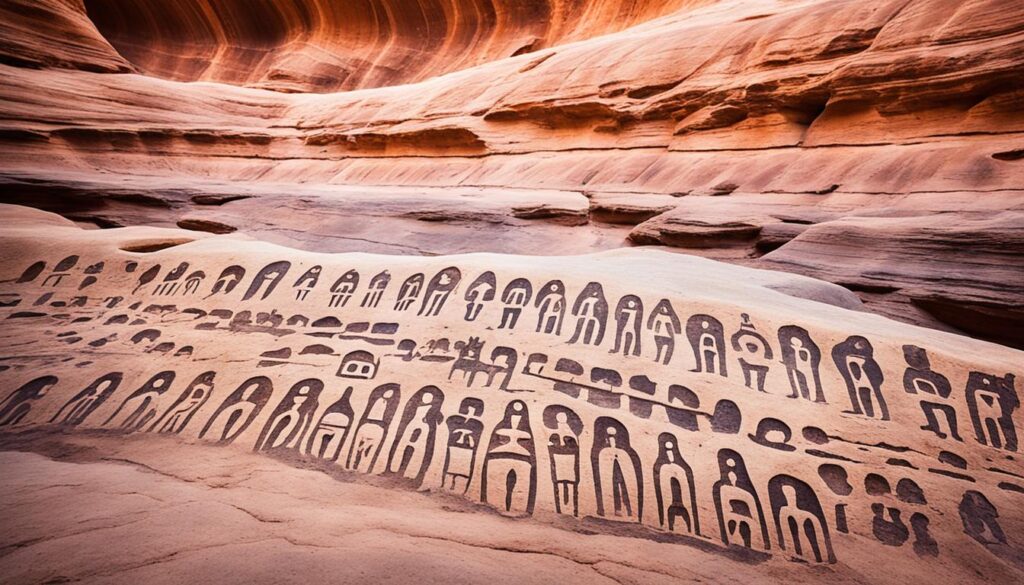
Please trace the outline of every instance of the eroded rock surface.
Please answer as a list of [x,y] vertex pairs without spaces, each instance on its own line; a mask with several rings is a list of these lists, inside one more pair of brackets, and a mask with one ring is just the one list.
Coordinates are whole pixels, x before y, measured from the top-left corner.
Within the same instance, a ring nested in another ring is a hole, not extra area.
[[[1024,195],[1020,142],[1023,134],[1021,3],[1005,0],[775,1],[429,2],[385,0],[337,3],[297,0],[251,4],[227,0],[79,2],[7,2],[0,24],[0,146],[3,201],[40,206],[97,225],[224,225],[260,238],[316,250],[363,250],[413,254],[495,250],[532,254],[589,251],[638,244],[660,244],[727,261],[798,271],[842,283],[885,280],[859,292],[870,309],[914,323],[1021,346],[1021,336],[993,324],[1018,319],[1008,307],[1024,305],[1019,286],[1008,285],[997,303],[978,277],[932,286],[962,254],[948,237],[935,236],[921,255],[905,229],[886,230],[889,246],[856,246],[842,220],[852,216],[921,218],[914,224],[972,222],[998,211],[1020,211]],[[434,206],[435,193],[457,187],[499,200],[511,188],[523,202],[499,209],[469,199],[459,214]],[[329,194],[337,188],[349,221],[300,235],[284,224],[321,225],[335,213]],[[401,193],[410,204],[364,207],[351,198],[352,186],[373,200]],[[280,206],[281,195],[299,201],[277,216],[261,211]],[[1007,230],[1022,230],[1019,214],[1003,216]],[[1011,238],[999,243],[1019,257],[1020,245]],[[383,222],[375,234],[359,229],[370,221]],[[645,222],[629,238],[621,226]],[[201,206],[234,200],[216,211]],[[778,261],[760,262],[771,250]],[[336,230],[358,232],[346,240]]]
[[[16,582],[98,578],[120,583],[177,570],[236,583],[250,580],[252,567],[310,549],[297,566],[310,575],[327,569],[354,533],[372,539],[356,546],[399,552],[424,539],[431,547],[393,565],[399,576],[423,564],[426,578],[473,582],[486,577],[501,558],[544,557],[512,571],[509,578],[527,580],[538,571],[575,581],[749,578],[809,582],[885,582],[908,579],[1014,583],[1024,577],[1024,469],[1019,460],[1021,351],[861,313],[853,293],[824,281],[643,248],[548,258],[487,254],[427,257],[303,252],[227,235],[145,227],[87,230],[46,212],[5,206],[0,262],[2,334],[0,447],[90,463],[80,474],[36,456],[4,454],[5,573]],[[105,501],[64,518],[33,495],[42,489]],[[342,581],[381,570],[382,558],[374,555],[338,570]],[[109,562],[97,557],[98,536],[105,547],[126,540],[124,554]],[[212,528],[193,535],[171,528],[204,517]],[[240,571],[237,554],[261,559]],[[447,554],[467,554],[470,561],[439,562]]]
[[1024,472],[1019,457],[1024,291],[1024,5],[1008,0],[597,0],[267,0],[10,0],[0,3],[0,205],[0,221],[0,512],[0,572],[7,582],[242,582],[344,581],[659,583],[701,581],[1013,583],[1024,580]]

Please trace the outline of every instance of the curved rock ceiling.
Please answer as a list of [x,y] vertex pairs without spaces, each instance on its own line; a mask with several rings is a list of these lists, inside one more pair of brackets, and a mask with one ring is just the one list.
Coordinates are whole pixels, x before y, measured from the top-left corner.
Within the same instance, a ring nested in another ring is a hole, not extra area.
[[123,56],[145,74],[182,81],[217,81],[283,91],[321,92],[403,84],[495,60],[628,28],[656,17],[713,2],[708,0],[286,0],[278,2],[254,2],[250,0],[86,0],[87,11],[99,30]]

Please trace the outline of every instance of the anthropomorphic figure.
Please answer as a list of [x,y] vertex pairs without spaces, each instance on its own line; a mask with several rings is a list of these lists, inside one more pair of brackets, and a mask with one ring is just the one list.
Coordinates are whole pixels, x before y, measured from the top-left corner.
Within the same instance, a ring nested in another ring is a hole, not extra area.
[[317,458],[333,462],[338,460],[354,419],[354,411],[349,400],[354,387],[348,386],[340,398],[326,409],[313,429],[306,450],[307,454]]
[[487,271],[482,274],[467,288],[464,299],[468,302],[464,320],[471,322],[476,320],[486,303],[492,301],[496,295],[496,278],[493,272]]
[[737,353],[746,386],[766,393],[764,386],[773,356],[773,351],[767,340],[755,327],[747,314],[743,314],[740,328],[732,335],[731,342],[733,350]]
[[358,286],[360,279],[359,273],[355,270],[349,270],[336,280],[330,289],[331,295],[328,307],[332,308],[345,307],[353,295]]
[[608,304],[603,293],[603,288],[599,282],[589,282],[576,299],[572,309],[572,315],[577,318],[575,330],[569,341],[570,345],[577,342],[599,346],[603,339],[608,313]]
[[197,376],[186,388],[165,412],[150,428],[151,431],[178,434],[186,427],[195,414],[209,399],[212,393],[214,379],[216,374],[212,371],[207,371]]
[[430,317],[438,315],[449,297],[457,288],[461,278],[461,273],[457,267],[448,267],[438,273],[428,282],[422,305],[417,315]]
[[360,306],[363,308],[376,308],[381,300],[385,291],[390,283],[391,277],[389,272],[385,270],[374,276],[371,280]]
[[980,372],[970,372],[965,392],[968,408],[978,443],[1007,451],[1016,452],[1018,443],[1014,420],[1014,412],[1020,407],[1020,401],[1015,388],[1015,376],[1009,373],[1002,377]]
[[594,424],[594,440],[591,455],[598,515],[615,519],[620,518],[642,523],[643,517],[643,483],[641,463],[638,455],[631,445],[628,430],[623,424],[609,417],[599,417]]
[[507,285],[502,294],[501,300],[504,305],[499,329],[514,329],[523,310],[529,303],[532,297],[532,286],[529,280],[522,278],[516,278]]
[[535,301],[535,306],[538,310],[538,322],[535,331],[560,336],[566,306],[565,287],[561,280],[554,280],[545,284],[543,288],[539,291]]
[[742,458],[739,453],[731,449],[721,449],[718,455],[720,478],[713,486],[714,503],[719,517],[720,536],[724,544],[729,545],[735,544],[748,548],[763,550],[770,550],[770,541],[761,502]]
[[816,494],[809,484],[788,475],[781,474],[774,477],[769,481],[768,488],[770,504],[777,529],[776,535],[780,549],[788,551],[801,560],[819,563],[832,563],[836,561],[832,546],[827,520]]
[[727,367],[725,347],[724,329],[720,321],[709,315],[700,314],[689,317],[686,326],[686,334],[694,353],[696,368],[692,371],[700,373],[704,372],[727,377]]
[[693,470],[681,454],[676,437],[670,433],[661,433],[658,439],[659,447],[658,456],[654,465],[654,479],[659,518],[659,524],[668,531],[696,535],[700,535],[699,514],[697,506]]
[[268,401],[273,391],[273,385],[270,379],[264,376],[258,376],[246,380],[224,400],[207,422],[200,434],[200,438],[208,437],[221,444],[228,444],[232,442],[247,429],[260,413]]
[[440,389],[435,386],[425,386],[410,397],[403,412],[390,453],[387,468],[388,473],[398,475],[413,482],[417,487],[421,484],[432,459],[437,428],[444,418],[441,412],[444,396]]
[[32,409],[35,402],[44,397],[50,388],[60,380],[55,376],[43,376],[31,380],[9,394],[0,404],[0,427],[14,426],[22,422]]
[[423,287],[425,279],[424,274],[418,273],[411,276],[404,281],[399,290],[398,296],[394,308],[395,311],[405,311],[409,309],[412,304],[416,302]]
[[291,267],[291,263],[287,261],[279,261],[269,264],[261,269],[253,279],[242,300],[245,301],[258,297],[258,300],[265,300],[271,295],[277,286],[287,273]]
[[49,421],[53,423],[69,426],[78,426],[108,399],[118,387],[123,379],[123,372],[111,372],[96,379],[91,384],[68,400]]
[[379,386],[371,392],[365,409],[356,428],[355,435],[346,460],[346,469],[363,473],[371,473],[386,438],[400,399],[400,386],[392,383]]
[[322,271],[322,266],[316,265],[310,268],[297,279],[293,285],[296,293],[296,301],[303,301],[307,298],[310,291],[314,289],[317,284]]
[[579,438],[583,429],[583,424],[578,414],[566,407],[559,405],[552,405],[545,408],[543,416],[545,426],[548,430],[548,448],[556,509],[557,513],[578,516],[579,512],[580,454]]
[[313,416],[317,410],[319,396],[324,386],[323,381],[311,378],[296,382],[271,414],[258,439],[254,451],[268,451],[278,449],[298,450],[303,444],[303,440],[311,424]]
[[661,299],[649,316],[646,326],[654,337],[656,353],[655,361],[666,365],[670,364],[675,347],[675,337],[682,333],[681,323],[673,307],[668,299]]
[[484,403],[480,399],[468,397],[463,399],[460,405],[458,414],[447,418],[448,435],[446,456],[442,474],[442,488],[460,494],[466,494],[474,474],[476,458],[483,432],[483,424],[480,419],[484,409]]
[[958,431],[957,413],[953,406],[945,402],[951,394],[952,390],[949,380],[943,375],[933,371],[926,350],[912,345],[903,345],[904,358],[907,364],[903,380],[905,392],[921,396],[920,405],[927,424],[923,425],[920,429],[930,431],[940,438],[951,437],[958,441],[962,441]]
[[615,309],[614,318],[616,325],[615,343],[612,353],[617,353],[621,351],[623,355],[641,356],[641,340],[640,333],[643,322],[643,307],[641,299],[635,295],[626,295],[620,299]]
[[848,413],[889,420],[889,412],[881,387],[884,377],[880,367],[873,357],[873,348],[866,338],[859,336],[852,336],[832,349],[833,360],[846,384],[851,404],[851,408]]
[[175,377],[175,371],[163,371],[153,376],[141,387],[126,398],[112,415],[104,422],[102,426],[113,426],[126,431],[139,431],[156,418],[161,397],[168,391]]
[[507,405],[503,418],[494,429],[491,435],[484,461],[481,480],[481,501],[493,505],[503,512],[517,514],[532,514],[535,505],[537,479],[535,446],[526,402],[515,400]]
[[810,336],[807,330],[797,326],[790,325],[781,327],[778,332],[778,338],[782,364],[786,367],[787,375],[791,390],[788,398],[799,398],[820,403],[826,402],[820,379],[819,369],[821,357],[820,349]]

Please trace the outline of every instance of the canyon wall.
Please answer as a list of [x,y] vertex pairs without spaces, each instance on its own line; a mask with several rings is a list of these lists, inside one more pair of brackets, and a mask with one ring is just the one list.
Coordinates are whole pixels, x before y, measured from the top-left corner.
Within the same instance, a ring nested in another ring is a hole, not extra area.
[[10,582],[367,582],[673,583],[678,582],[1020,582],[1024,576],[1019,380],[1024,370],[1024,4],[1010,0],[336,0],[0,0],[0,462],[0,571]]
[[352,0],[341,2],[326,0],[288,0],[276,2],[249,2],[242,0],[185,0],[172,3],[146,0],[88,0],[84,6],[101,34],[123,55],[147,75],[184,81],[202,80],[226,82],[281,91],[316,92],[359,89],[409,83],[488,62],[620,30],[687,8],[710,4],[712,0],[415,0]]
[[[103,226],[145,223],[248,233],[274,242],[319,250],[447,253],[476,250],[539,253],[555,248],[576,253],[633,245],[662,245],[722,260],[814,275],[856,290],[869,309],[905,321],[1020,346],[1022,187],[1022,6],[1010,1],[945,2],[937,0],[672,3],[638,2],[466,5],[329,3],[265,3],[274,9],[241,11],[230,3],[34,2],[5,1],[2,133],[4,201],[38,206]],[[316,70],[307,57],[305,37],[344,41],[387,61],[402,44],[425,34],[417,24],[385,37],[365,32],[387,28],[367,15],[343,19],[345,34],[330,32],[344,11],[376,7],[398,19],[436,18],[429,54],[389,76],[368,65],[353,69],[364,89],[342,93],[267,92],[269,64],[293,55],[295,63],[274,65],[288,81],[277,90],[313,90],[296,79]],[[451,15],[488,12],[500,15],[469,42]],[[545,30],[534,50],[514,57],[521,29],[539,21]],[[160,78],[225,80],[236,84],[185,83]],[[972,268],[949,278],[949,266],[962,266],[967,255]],[[530,19],[518,10],[559,16]]]

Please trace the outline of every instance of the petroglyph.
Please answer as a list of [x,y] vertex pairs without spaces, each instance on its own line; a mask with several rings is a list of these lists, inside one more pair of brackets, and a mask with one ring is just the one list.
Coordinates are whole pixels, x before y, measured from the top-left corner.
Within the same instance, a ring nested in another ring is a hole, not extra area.
[[[257,253],[227,255],[217,249],[168,250],[130,261],[128,251],[99,259],[66,243],[54,260],[3,256],[3,294],[46,299],[31,318],[13,307],[0,307],[7,353],[0,427],[11,430],[37,426],[161,433],[258,452],[288,461],[305,460],[346,473],[391,477],[390,487],[448,492],[514,516],[555,514],[593,530],[623,531],[761,563],[774,558],[818,565],[842,562],[845,551],[867,547],[921,559],[939,558],[960,546],[980,546],[992,556],[1017,564],[1021,558],[1021,467],[1018,460],[1020,352],[963,340],[963,352],[911,328],[869,321],[825,305],[815,307],[825,318],[802,311],[810,302],[759,290],[778,304],[695,298],[660,274],[636,289],[601,274],[632,269],[626,253],[567,264],[547,259],[506,267],[488,257],[424,259]],[[70,339],[88,339],[88,360],[61,361]],[[35,342],[22,348],[14,342],[27,336]],[[833,325],[826,314],[844,313]]]

